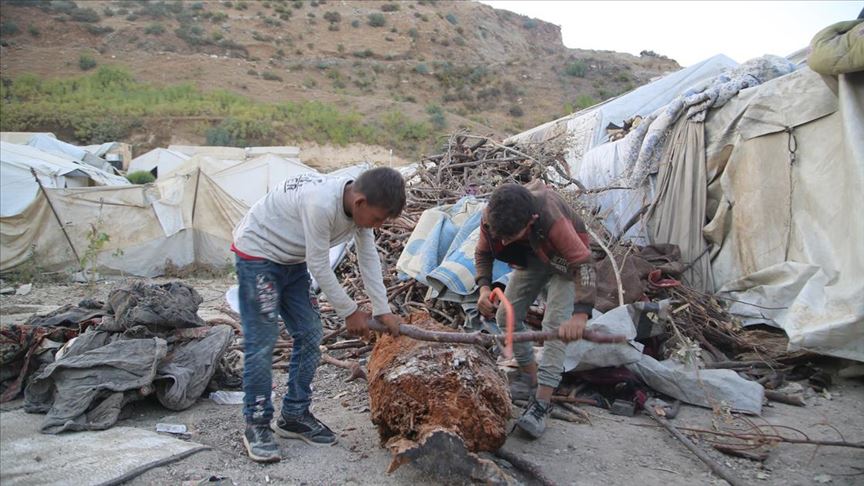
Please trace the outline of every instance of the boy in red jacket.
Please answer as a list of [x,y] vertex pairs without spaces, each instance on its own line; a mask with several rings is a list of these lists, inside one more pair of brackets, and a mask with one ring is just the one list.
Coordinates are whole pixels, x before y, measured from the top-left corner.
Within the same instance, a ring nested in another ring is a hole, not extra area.
[[[565,353],[566,342],[580,339],[593,309],[595,292],[593,264],[585,225],[560,195],[538,180],[526,186],[505,184],[494,191],[482,216],[480,237],[475,251],[476,281],[480,289],[477,309],[489,319],[496,311],[489,298],[493,259],[502,260],[515,268],[504,293],[513,305],[516,331],[525,330],[524,321],[529,307],[543,289],[547,288],[546,309],[542,324],[544,330],[557,330],[562,341],[548,341],[544,343],[541,363],[535,362],[532,343],[514,343],[514,354],[520,369],[520,375],[511,386],[512,399],[529,399],[529,406],[516,425],[534,438],[539,438],[545,430],[546,420],[552,409],[551,398],[553,391],[560,383]],[[502,307],[495,316],[502,329],[506,316]]]

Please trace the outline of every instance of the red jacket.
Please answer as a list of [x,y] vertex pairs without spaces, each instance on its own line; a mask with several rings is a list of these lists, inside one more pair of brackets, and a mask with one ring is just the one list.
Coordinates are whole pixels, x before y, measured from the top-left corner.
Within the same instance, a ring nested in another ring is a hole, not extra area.
[[586,231],[584,222],[570,207],[560,194],[548,188],[539,180],[526,186],[534,196],[539,217],[532,225],[528,242],[515,242],[505,246],[497,239],[491,237],[485,217],[481,221],[480,237],[475,250],[476,281],[479,286],[491,285],[492,266],[495,259],[518,266],[524,266],[528,255],[532,253],[543,262],[549,265],[551,271],[570,276],[576,285],[574,312],[585,312],[590,316],[596,294],[592,256],[589,247],[589,236]]

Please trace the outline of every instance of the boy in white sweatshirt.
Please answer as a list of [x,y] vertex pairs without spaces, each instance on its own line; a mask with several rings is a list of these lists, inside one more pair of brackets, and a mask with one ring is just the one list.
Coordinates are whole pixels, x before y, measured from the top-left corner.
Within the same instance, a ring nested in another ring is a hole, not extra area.
[[[284,437],[301,439],[311,444],[329,445],[336,442],[335,434],[309,411],[311,400],[311,385],[320,357],[319,347],[323,332],[316,299],[310,287],[310,272],[339,316],[345,319],[348,331],[356,336],[368,333],[367,321],[374,316],[397,336],[401,319],[390,311],[372,229],[399,215],[406,201],[404,180],[396,170],[382,167],[363,172],[356,180],[311,173],[289,179],[254,205],[235,229],[232,250],[236,255],[241,320],[244,334],[244,370],[243,374],[245,430],[244,443],[251,459],[261,462],[275,462],[282,459],[270,428],[275,410],[271,401],[273,348],[279,333],[277,316],[281,316],[293,341],[287,391],[283,399],[280,417],[272,423],[272,430]],[[329,263],[329,249],[354,237],[362,279],[373,310],[372,314],[362,311],[340,285]]]

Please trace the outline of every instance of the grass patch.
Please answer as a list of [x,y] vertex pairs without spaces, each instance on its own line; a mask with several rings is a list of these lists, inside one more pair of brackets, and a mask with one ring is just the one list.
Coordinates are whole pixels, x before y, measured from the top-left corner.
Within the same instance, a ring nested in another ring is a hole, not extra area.
[[[128,132],[138,127],[142,120],[178,117],[208,117],[222,120],[209,135],[215,139],[222,137],[235,144],[282,144],[309,141],[339,145],[354,143],[377,144],[393,148],[402,154],[415,155],[418,148],[432,146],[435,142],[430,124],[425,121],[416,121],[399,112],[388,112],[370,121],[355,111],[342,109],[338,105],[312,101],[270,103],[258,102],[225,90],[201,91],[190,83],[158,87],[136,81],[127,70],[110,66],[101,66],[94,72],[75,78],[45,80],[29,73],[0,84],[0,107],[4,116],[0,119],[0,131],[40,131],[58,129],[71,129],[79,141],[94,143],[104,138],[119,140]],[[281,138],[290,133],[290,140]]]

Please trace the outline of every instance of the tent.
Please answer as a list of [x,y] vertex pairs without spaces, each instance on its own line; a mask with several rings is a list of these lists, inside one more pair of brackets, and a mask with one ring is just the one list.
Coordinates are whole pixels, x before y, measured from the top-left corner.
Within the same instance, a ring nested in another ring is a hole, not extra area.
[[158,178],[160,174],[166,174],[172,171],[178,167],[191,157],[181,153],[162,148],[156,148],[133,159],[126,170],[130,173],[140,171],[146,171],[154,174]]
[[168,171],[159,174],[160,178],[169,178],[177,175],[193,173],[199,168],[208,175],[212,175],[242,163],[243,159],[222,159],[204,155],[195,155],[182,162],[181,164]]
[[[10,271],[30,260],[46,271],[60,271],[78,267],[81,261],[85,267],[105,273],[118,273],[149,277],[161,275],[169,263],[178,266],[197,264],[222,267],[231,263],[230,245],[234,226],[249,208],[230,196],[199,167],[194,171],[151,184],[104,187],[46,189],[20,214],[0,219],[0,272]],[[98,244],[94,236],[105,233],[108,239]]]
[[246,159],[246,150],[243,148],[215,146],[200,146],[178,145],[170,145],[166,148],[171,151],[180,153],[191,157],[197,155],[202,155],[217,159],[242,161]]
[[266,154],[256,158],[240,163],[211,174],[212,178],[225,190],[235,198],[249,206],[253,204],[286,179],[304,173],[318,171],[304,164],[297,158],[289,159],[270,154]]
[[56,138],[55,134],[48,132],[0,132],[0,141],[17,144],[26,145],[33,135],[44,135],[52,138]]
[[688,91],[654,112],[623,139],[594,147],[569,164],[573,173],[587,188],[627,187],[620,190],[606,190],[593,198],[612,235],[643,243],[672,243],[680,246],[683,260],[693,265],[685,275],[688,285],[731,299],[730,312],[741,317],[745,325],[764,323],[782,328],[788,334],[790,347],[864,362],[864,258],[864,220],[855,213],[864,203],[864,78],[864,72],[841,76],[836,94],[814,71],[774,56],[765,56],[719,75],[702,91]]
[[35,171],[43,188],[65,188],[95,186],[126,186],[130,184],[125,178],[104,172],[92,166],[78,163],[70,156],[58,155],[45,152],[31,146],[9,143],[0,141],[0,214],[4,217],[16,215],[25,210],[36,198],[40,189],[30,170]]
[[618,97],[531,129],[509,138],[504,142],[540,143],[561,137],[566,139],[567,148],[565,159],[574,169],[578,169],[578,162],[587,151],[603,143],[606,138],[606,127],[611,123],[621,126],[624,121],[636,115],[645,116],[666,105],[678,96],[689,91],[698,91],[722,72],[738,65],[735,61],[724,55],[720,54],[666,76]]
[[117,173],[115,168],[107,161],[81,147],[59,140],[51,136],[43,134],[35,134],[28,140],[27,145],[37,148],[45,152],[69,158],[83,164],[86,164],[101,170],[112,174]]

